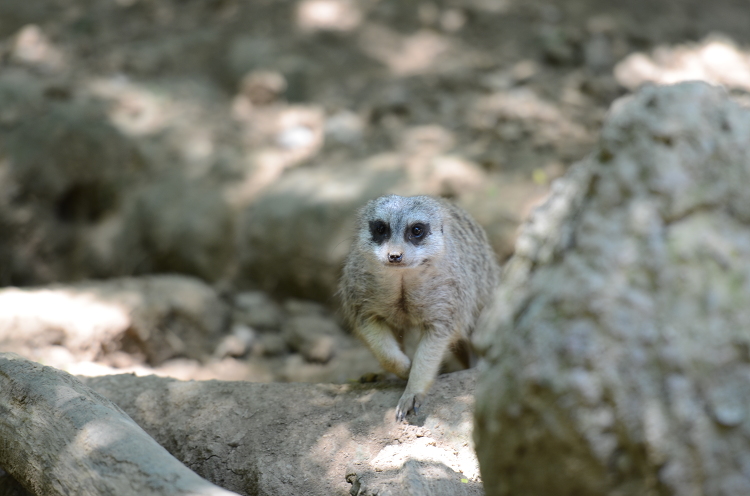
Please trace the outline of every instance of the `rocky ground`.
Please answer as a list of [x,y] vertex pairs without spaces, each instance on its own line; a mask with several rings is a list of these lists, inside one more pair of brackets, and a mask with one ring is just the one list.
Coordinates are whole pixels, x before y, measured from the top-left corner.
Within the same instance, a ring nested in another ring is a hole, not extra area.
[[0,339],[4,351],[11,351],[74,374],[91,376],[131,372],[141,376],[153,374],[187,380],[223,379],[230,380],[345,383],[380,369],[377,362],[355,338],[341,328],[335,316],[320,304],[309,300],[287,299],[280,304],[261,291],[246,291],[223,299],[214,289],[196,278],[168,275],[110,279],[106,281],[51,285],[39,288],[11,288],[0,290]]
[[[110,2],[47,0],[32,3],[9,0],[0,5],[0,285],[38,289],[4,289],[0,295],[2,347],[84,375],[118,371],[156,372],[181,378],[346,382],[378,367],[370,356],[340,325],[335,312],[335,285],[348,242],[352,212],[368,198],[387,192],[439,194],[453,199],[478,217],[502,260],[512,254],[517,225],[547,193],[550,182],[593,149],[606,109],[615,98],[641,85],[699,78],[726,85],[739,102],[750,92],[749,11],[740,2],[683,0],[630,2],[482,0],[400,2],[396,0],[202,1],[117,0]],[[202,301],[208,313],[200,313],[171,294]],[[38,331],[20,334],[18,321]],[[177,272],[195,279],[151,275]]]

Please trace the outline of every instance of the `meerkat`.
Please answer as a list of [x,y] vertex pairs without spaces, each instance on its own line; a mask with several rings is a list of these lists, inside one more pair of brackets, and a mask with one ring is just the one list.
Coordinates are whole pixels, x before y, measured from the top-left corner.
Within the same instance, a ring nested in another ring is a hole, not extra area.
[[[463,210],[447,201],[427,196],[403,197],[391,194],[370,201],[358,212],[356,237],[345,263],[340,284],[340,294],[344,316],[356,334],[360,336],[376,357],[384,369],[409,382],[396,408],[396,421],[403,421],[410,412],[417,413],[437,375],[444,357],[448,351],[468,350],[470,336],[477,319],[499,282],[499,265],[483,229]],[[404,340],[408,333],[415,333],[418,343],[412,359],[404,351]],[[463,364],[468,365],[465,354]]]

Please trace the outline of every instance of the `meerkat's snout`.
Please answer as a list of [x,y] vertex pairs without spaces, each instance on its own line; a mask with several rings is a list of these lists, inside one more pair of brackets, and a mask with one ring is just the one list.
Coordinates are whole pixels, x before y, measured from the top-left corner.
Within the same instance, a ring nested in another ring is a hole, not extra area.
[[389,252],[388,257],[388,261],[391,263],[400,263],[403,259],[403,252]]

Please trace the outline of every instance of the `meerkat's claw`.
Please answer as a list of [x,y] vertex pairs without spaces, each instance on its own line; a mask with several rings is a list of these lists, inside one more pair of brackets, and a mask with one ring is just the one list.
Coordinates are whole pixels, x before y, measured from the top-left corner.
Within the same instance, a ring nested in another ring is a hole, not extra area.
[[416,416],[420,408],[425,397],[425,394],[421,393],[416,393],[416,394],[405,392],[400,399],[396,409],[396,420],[399,422],[403,422],[408,414],[413,412]]

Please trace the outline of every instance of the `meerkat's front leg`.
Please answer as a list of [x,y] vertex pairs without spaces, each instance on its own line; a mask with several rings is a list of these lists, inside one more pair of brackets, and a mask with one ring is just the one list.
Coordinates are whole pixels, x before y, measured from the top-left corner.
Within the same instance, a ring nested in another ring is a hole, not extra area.
[[451,343],[453,335],[444,329],[429,329],[423,335],[415,353],[406,388],[398,403],[396,411],[396,421],[403,421],[409,412],[417,413],[427,393],[431,387],[438,373],[444,355]]
[[411,363],[407,355],[403,352],[391,328],[381,321],[371,319],[363,322],[358,326],[357,331],[378,360],[381,365],[386,371],[391,372],[403,379],[408,379]]

